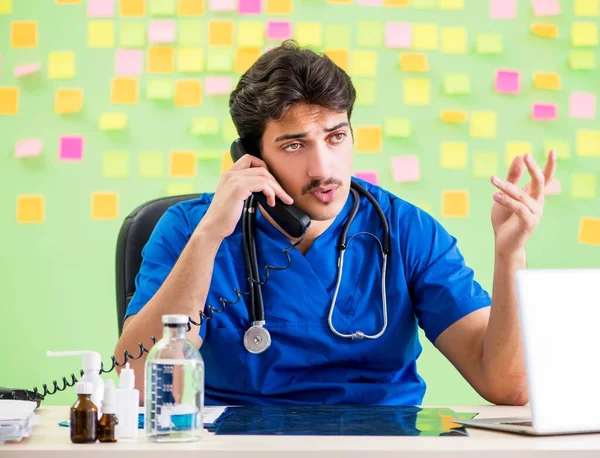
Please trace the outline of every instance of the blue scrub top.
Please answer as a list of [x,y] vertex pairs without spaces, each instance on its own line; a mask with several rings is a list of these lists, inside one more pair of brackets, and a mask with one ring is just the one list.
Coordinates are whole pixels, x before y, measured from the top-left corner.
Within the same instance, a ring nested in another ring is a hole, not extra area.
[[[350,194],[343,209],[329,228],[318,237],[304,256],[296,249],[289,250],[292,265],[285,271],[270,271],[269,281],[262,287],[266,324],[272,338],[272,345],[266,352],[256,355],[249,353],[243,345],[243,335],[250,325],[246,296],[203,324],[199,332],[204,341],[200,349],[205,363],[205,401],[207,405],[276,404],[349,404],[420,405],[425,393],[425,383],[417,372],[416,361],[422,350],[418,337],[418,325],[432,343],[448,327],[467,314],[491,304],[491,297],[474,278],[473,271],[467,266],[454,238],[429,214],[378,186],[353,178],[370,192],[380,205],[389,223],[391,242],[386,281],[388,324],[386,332],[378,340],[350,340],[333,335],[328,324],[328,315],[336,281],[338,256],[337,241],[354,201]],[[378,334],[383,324],[381,291],[382,259],[377,241],[368,235],[358,235],[348,246],[333,321],[338,332],[351,333],[359,329],[367,334]],[[200,198],[178,204],[170,208],[159,221],[143,251],[143,262],[136,280],[136,292],[126,311],[126,317],[136,313],[152,298],[170,272],[194,230],[210,205],[214,194],[203,194]],[[220,308],[219,297],[236,300],[233,288],[249,291],[244,260],[241,221],[234,233],[223,241],[216,257],[207,303]],[[282,250],[290,245],[289,240],[257,212],[256,235],[259,268],[264,279],[263,265],[286,266],[286,258]],[[359,209],[347,235],[369,231],[383,240],[382,226],[376,211],[362,196]]]

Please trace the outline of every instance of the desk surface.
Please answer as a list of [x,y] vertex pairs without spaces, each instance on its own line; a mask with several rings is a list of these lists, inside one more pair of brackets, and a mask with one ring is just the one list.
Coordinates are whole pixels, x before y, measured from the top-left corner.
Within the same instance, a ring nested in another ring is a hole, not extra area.
[[[0,457],[39,458],[69,457],[90,456],[101,458],[141,457],[164,458],[198,457],[203,458],[276,458],[309,458],[339,457],[343,456],[359,458],[386,457],[398,458],[402,452],[408,452],[410,457],[478,458],[488,456],[534,457],[540,456],[545,451],[544,456],[587,457],[600,457],[600,434],[593,434],[547,437],[530,437],[513,434],[473,429],[469,429],[469,437],[384,437],[252,436],[217,436],[206,432],[199,442],[158,444],[145,441],[141,430],[139,439],[132,441],[121,440],[115,443],[74,444],[70,442],[68,428],[59,428],[58,423],[68,417],[68,407],[45,406],[38,410],[40,419],[31,436],[18,443],[6,443],[0,446]],[[451,407],[456,412],[479,412],[478,418],[528,416],[530,409],[523,407],[474,406]]]

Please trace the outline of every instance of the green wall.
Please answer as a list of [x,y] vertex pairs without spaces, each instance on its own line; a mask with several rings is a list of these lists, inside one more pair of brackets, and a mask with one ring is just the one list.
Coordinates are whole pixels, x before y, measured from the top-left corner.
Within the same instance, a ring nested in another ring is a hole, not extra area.
[[[2,330],[0,340],[0,385],[18,387],[38,386],[81,368],[77,358],[53,359],[45,357],[45,350],[94,349],[108,361],[117,339],[114,275],[115,240],[123,218],[139,203],[166,193],[215,190],[221,168],[220,155],[227,151],[234,134],[228,122],[227,95],[204,95],[201,106],[175,107],[172,100],[150,101],[145,93],[150,78],[157,77],[172,82],[184,77],[205,81],[206,76],[231,75],[236,82],[240,73],[207,71],[197,74],[148,75],[144,55],[144,71],[139,77],[139,101],[134,105],[111,105],[110,92],[116,50],[121,47],[118,32],[110,48],[90,49],[87,45],[88,21],[86,0],[67,6],[39,0],[0,0],[0,87],[19,88],[19,107],[17,115],[0,115],[0,230],[0,293]],[[294,24],[322,20],[322,48],[336,46],[326,28],[338,24],[349,31],[350,62],[355,50],[374,51],[377,57],[377,75],[354,78],[363,92],[353,115],[353,127],[383,125],[388,118],[405,118],[413,123],[409,137],[384,136],[380,153],[354,155],[354,171],[377,170],[380,184],[405,199],[425,207],[459,239],[459,245],[483,286],[491,288],[493,261],[493,236],[489,218],[493,188],[487,178],[474,176],[473,160],[477,152],[492,152],[499,164],[497,173],[504,176],[507,141],[530,142],[534,156],[542,162],[546,140],[564,141],[569,147],[569,156],[560,159],[557,176],[562,185],[562,194],[548,196],[543,221],[527,247],[529,267],[600,267],[600,245],[578,240],[582,217],[600,218],[600,201],[594,185],[600,170],[600,156],[586,154],[576,144],[578,129],[600,129],[598,119],[574,119],[569,116],[569,97],[573,91],[599,94],[600,72],[596,65],[586,70],[571,68],[569,61],[572,51],[582,51],[598,57],[598,43],[576,48],[571,42],[572,22],[599,24],[599,17],[577,17],[571,1],[562,1],[561,15],[535,18],[528,1],[519,0],[516,20],[491,20],[487,0],[464,0],[464,10],[439,9],[461,1],[414,0],[407,9],[360,5],[357,0],[340,5],[314,0],[294,0],[292,15],[273,17],[263,14],[243,17],[235,12],[211,12],[206,1],[204,16],[187,18],[201,30],[204,58],[216,52],[207,42],[208,21],[231,18],[237,30],[240,21],[263,23],[273,19],[292,20]],[[429,385],[426,404],[471,404],[483,402],[444,358],[428,342],[418,367]],[[438,49],[414,51],[428,56],[429,72],[411,73],[399,69],[399,55],[411,50],[387,48],[383,35],[386,21],[437,25]],[[73,51],[77,57],[75,78],[59,81],[48,76],[48,56],[51,51]],[[38,21],[38,46],[22,49],[10,47],[10,24],[17,20]],[[44,195],[44,222],[17,224],[17,197],[23,195]],[[419,182],[395,183],[391,171],[392,157],[418,155],[422,171]],[[57,88],[83,88],[84,106],[78,114],[58,115],[52,109]],[[100,190],[118,193],[118,218],[101,220],[91,218],[91,194]],[[197,152],[197,172],[192,178],[169,177],[169,152],[173,150]],[[469,191],[469,215],[463,219],[442,216],[442,191],[463,190]],[[440,144],[444,141],[467,142],[468,152],[464,168],[442,169],[440,161]],[[430,81],[431,101],[423,106],[406,105],[403,93],[404,80],[417,78]],[[497,94],[494,90],[494,71],[503,68],[521,71],[521,89],[518,95]],[[496,134],[491,138],[471,138],[470,121],[473,111],[496,112]],[[58,160],[59,138],[64,135],[85,136],[84,160],[67,162]],[[465,27],[468,32],[466,53],[448,55],[442,46],[443,27]],[[467,73],[470,77],[470,94],[446,95],[442,82],[447,73]],[[145,152],[161,152],[162,175],[154,178],[140,177],[139,154]],[[116,170],[126,177],[114,178],[103,175],[103,154],[109,152],[124,153],[126,168]],[[38,157],[14,158],[15,143],[26,138],[43,139],[43,151]],[[560,119],[543,123],[530,120],[532,103],[556,103]],[[560,73],[562,88],[554,92],[533,87],[533,73],[541,71]],[[194,116],[217,117],[220,126],[217,134],[193,135],[189,130]],[[127,113],[127,128],[108,132],[99,129],[100,114],[110,112]],[[503,49],[497,54],[478,54],[475,41],[480,34],[500,35]],[[556,39],[538,38],[530,32],[532,22],[556,24],[561,34]],[[461,124],[442,123],[440,112],[447,109],[464,111],[470,120]],[[142,18],[120,18],[117,5],[113,20],[116,31],[124,21],[146,25],[154,18],[149,13],[150,1]],[[13,76],[14,66],[41,62],[41,72],[18,79]],[[71,404],[73,394],[49,397],[48,404]],[[375,23],[363,36],[359,32],[361,20]],[[377,88],[373,105],[364,94],[368,88]],[[182,22],[176,12],[172,18],[180,30]]]

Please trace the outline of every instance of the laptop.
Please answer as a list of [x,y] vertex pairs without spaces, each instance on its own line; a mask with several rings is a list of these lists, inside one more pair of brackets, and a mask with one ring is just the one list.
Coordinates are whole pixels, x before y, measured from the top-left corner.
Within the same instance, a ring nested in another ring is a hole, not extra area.
[[533,269],[517,271],[516,281],[521,332],[524,347],[531,412],[531,418],[507,418],[460,420],[453,421],[467,426],[534,435],[551,435],[600,432],[600,269]]

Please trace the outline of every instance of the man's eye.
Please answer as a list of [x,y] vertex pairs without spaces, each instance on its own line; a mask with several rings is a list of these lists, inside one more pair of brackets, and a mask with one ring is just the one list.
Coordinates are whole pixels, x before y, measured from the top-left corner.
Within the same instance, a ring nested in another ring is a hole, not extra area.
[[297,151],[300,147],[301,145],[298,143],[294,143],[285,147],[284,150],[289,152],[293,152]]
[[345,133],[341,132],[336,134],[332,137],[333,142],[335,143],[339,143],[344,140],[345,134]]

